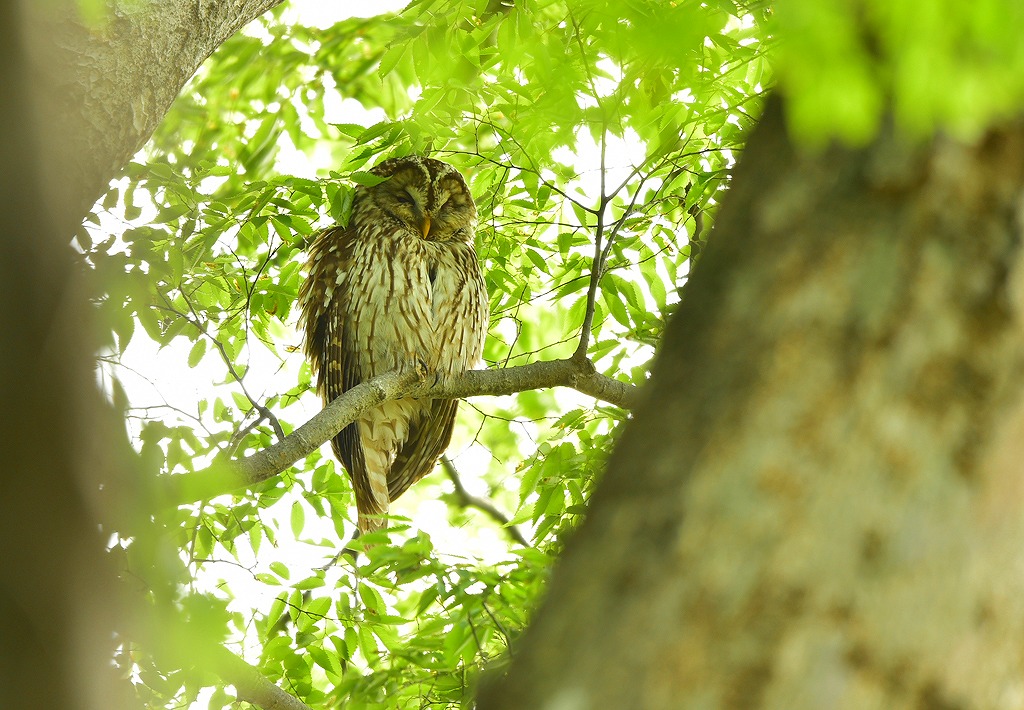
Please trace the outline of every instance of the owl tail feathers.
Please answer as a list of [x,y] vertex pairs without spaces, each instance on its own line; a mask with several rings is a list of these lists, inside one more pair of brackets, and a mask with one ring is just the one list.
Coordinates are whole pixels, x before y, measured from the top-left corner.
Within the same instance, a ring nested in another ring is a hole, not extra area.
[[388,491],[386,474],[380,475],[376,474],[377,468],[368,468],[366,479],[367,486],[361,491],[357,489],[358,528],[361,534],[372,533],[386,527],[388,510],[390,501]]
[[367,534],[380,530],[386,526],[390,501],[387,473],[390,467],[390,454],[387,446],[380,445],[374,440],[363,437],[360,447],[362,465],[351,470],[358,514],[358,527],[361,534]]
[[387,519],[386,513],[365,514],[360,512],[358,516],[358,527],[361,535],[372,533],[382,529],[386,527]]

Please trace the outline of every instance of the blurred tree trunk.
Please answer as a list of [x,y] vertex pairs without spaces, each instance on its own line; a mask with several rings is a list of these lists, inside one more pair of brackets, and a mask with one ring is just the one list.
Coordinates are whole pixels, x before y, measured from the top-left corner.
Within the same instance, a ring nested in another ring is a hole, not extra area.
[[[161,2],[73,2],[60,0],[44,2],[22,2],[26,43],[32,59],[33,77],[45,80],[46,91],[37,92],[38,112],[48,120],[46,139],[40,146],[49,166],[46,181],[68,203],[71,212],[82,216],[107,189],[108,183],[149,138],[180,91],[207,57],[238,30],[284,0],[169,0]],[[109,8],[86,23],[79,18],[78,7]]]
[[713,235],[668,332],[643,403],[617,447],[582,527],[557,566],[547,599],[518,650],[508,675],[482,688],[479,708],[593,708],[1024,708],[1024,265],[1024,125],[1004,126],[969,146],[942,138],[915,148],[889,133],[860,151],[834,148],[816,156],[800,154],[788,141],[779,105],[771,105],[748,145]]
[[89,308],[77,279],[69,245],[71,234],[112,177],[147,139],[180,88],[209,53],[240,26],[280,0],[177,2],[119,3],[132,14],[114,14],[108,23],[89,28],[75,22],[78,2],[0,3],[0,183],[0,235],[3,241],[0,275],[4,297],[0,317],[1,422],[0,459],[4,465],[0,539],[4,540],[0,578],[0,707],[22,710],[109,709],[132,706],[133,698],[111,677],[112,629],[123,613],[103,549],[98,478],[139,476],[127,466],[124,435],[114,435],[119,423],[96,389],[92,358],[96,329],[89,326]]

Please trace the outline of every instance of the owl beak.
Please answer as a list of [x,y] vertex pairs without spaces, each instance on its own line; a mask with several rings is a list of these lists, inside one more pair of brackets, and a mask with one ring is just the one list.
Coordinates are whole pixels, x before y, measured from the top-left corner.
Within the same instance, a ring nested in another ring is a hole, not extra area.
[[429,214],[424,214],[422,223],[421,227],[421,231],[424,239],[427,239],[428,237],[431,225],[431,219]]

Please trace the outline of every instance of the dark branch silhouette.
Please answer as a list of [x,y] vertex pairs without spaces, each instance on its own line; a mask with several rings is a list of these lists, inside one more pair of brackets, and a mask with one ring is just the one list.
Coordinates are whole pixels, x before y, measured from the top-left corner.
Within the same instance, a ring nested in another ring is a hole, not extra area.
[[459,472],[447,455],[443,455],[440,460],[443,470],[455,488],[455,494],[458,498],[462,506],[475,508],[481,511],[504,528],[511,539],[523,547],[530,547],[529,543],[516,526],[511,523],[510,518],[501,511],[490,501],[473,495],[464,487]]

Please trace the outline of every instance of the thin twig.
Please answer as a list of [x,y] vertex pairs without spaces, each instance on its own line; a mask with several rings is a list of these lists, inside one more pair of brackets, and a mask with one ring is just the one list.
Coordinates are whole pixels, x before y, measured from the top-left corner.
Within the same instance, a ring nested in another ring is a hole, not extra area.
[[587,295],[586,309],[582,326],[578,345],[573,355],[574,359],[585,359],[589,347],[591,331],[596,308],[596,297],[603,269],[603,257],[602,244],[605,226],[604,219],[609,199],[605,192],[606,168],[607,126],[602,124],[600,151],[600,191],[599,206],[596,212],[596,220],[594,243],[594,254],[592,261],[591,273]]
[[[475,152],[465,151],[444,151],[448,155],[472,155],[486,162],[503,168],[536,175],[540,183],[562,197],[588,213],[596,214],[595,209],[585,205],[546,179],[536,167],[523,167],[510,162],[506,163]],[[524,157],[533,161],[514,137],[507,135],[500,126],[492,125],[495,131],[501,134],[519,148]]]
[[272,411],[249,393],[244,383],[244,376],[238,373],[231,358],[229,357],[223,344],[209,333],[202,324],[196,311],[188,298],[182,292],[182,297],[195,319],[193,323],[205,336],[211,340],[218,351],[229,373],[239,386],[245,396],[260,415],[271,424],[279,440],[284,438],[285,434],[279,421]]
[[524,547],[530,546],[517,527],[510,522],[510,518],[488,500],[470,494],[463,485],[459,472],[447,455],[442,455],[441,460],[442,469],[455,487],[455,492],[463,507],[473,507],[483,512],[500,525],[515,542]]
[[[231,358],[229,357],[223,344],[209,332],[201,322],[197,313],[189,300],[182,290],[182,297],[195,319],[175,308],[165,294],[160,294],[167,306],[157,306],[160,310],[164,310],[174,314],[181,318],[198,330],[202,335],[210,340],[218,352],[229,373],[242,390],[243,394],[263,420],[269,421],[279,440],[285,437],[283,429],[279,421],[272,411],[250,394],[244,383],[244,376],[238,373]],[[253,426],[257,425],[260,420],[256,421]]]

